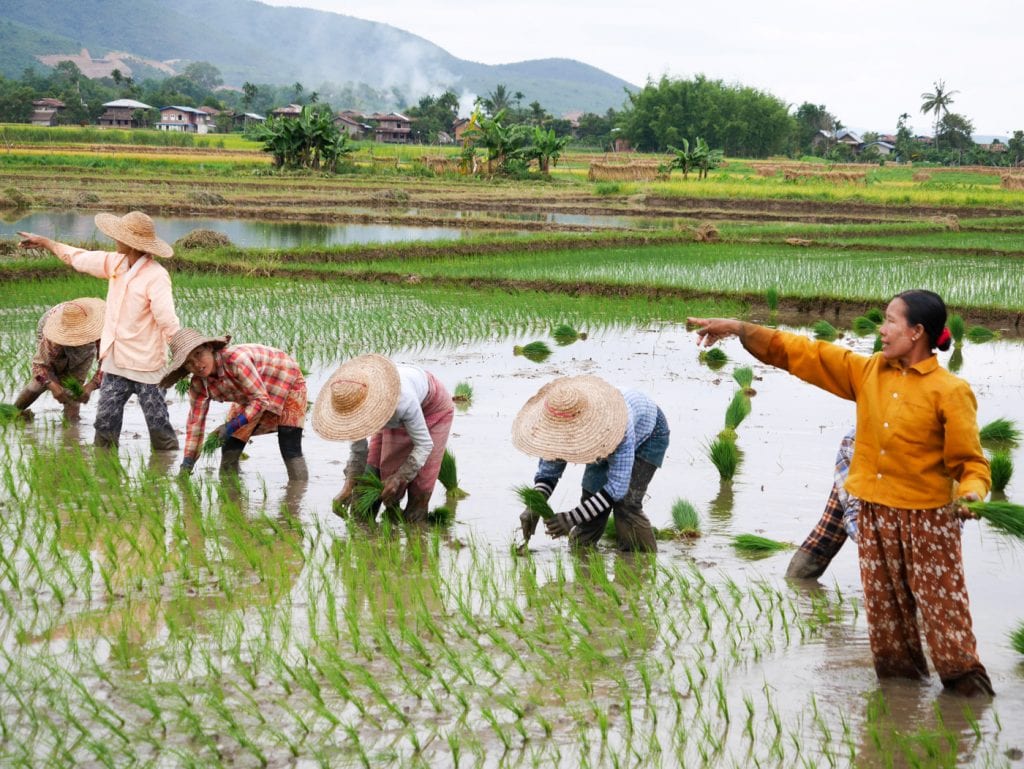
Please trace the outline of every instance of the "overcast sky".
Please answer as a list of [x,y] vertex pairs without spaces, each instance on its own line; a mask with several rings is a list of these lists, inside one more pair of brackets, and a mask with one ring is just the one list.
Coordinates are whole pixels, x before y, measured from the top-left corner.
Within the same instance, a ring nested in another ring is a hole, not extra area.
[[899,114],[907,112],[915,132],[931,134],[931,119],[920,114],[921,97],[940,78],[956,93],[951,110],[970,118],[979,134],[1007,135],[1024,127],[1024,103],[1021,50],[1024,45],[1024,3],[1020,0],[952,0],[837,2],[802,0],[730,0],[698,4],[667,0],[510,0],[501,3],[480,0],[262,0],[271,4],[315,8],[388,24],[428,39],[458,58],[492,64],[553,57],[575,58],[638,85],[664,74],[684,78],[698,74],[763,89],[796,106],[805,101],[824,105],[846,125],[861,130],[894,131]]

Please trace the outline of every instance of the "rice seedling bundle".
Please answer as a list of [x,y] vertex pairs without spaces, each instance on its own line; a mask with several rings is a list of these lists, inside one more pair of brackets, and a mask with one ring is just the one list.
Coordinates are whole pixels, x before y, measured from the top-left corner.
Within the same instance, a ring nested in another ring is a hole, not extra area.
[[468,382],[460,382],[456,385],[452,399],[455,403],[470,404],[473,398],[473,388]]
[[733,378],[748,396],[753,394],[752,388],[752,384],[754,376],[753,370],[750,366],[745,366],[734,369]]
[[8,424],[18,419],[22,411],[12,404],[0,403],[0,424]]
[[438,478],[446,490],[447,496],[451,499],[462,499],[469,495],[459,487],[458,480],[457,465],[454,455],[446,448],[442,457]]
[[739,551],[749,553],[769,553],[790,549],[794,546],[789,543],[783,542],[752,534],[740,534],[733,537],[732,542],[733,546]]
[[766,302],[770,311],[774,313],[778,307],[779,294],[777,289],[773,287],[766,290]]
[[191,377],[183,377],[176,382],[175,386],[175,390],[177,394],[183,397],[187,395],[189,392],[191,384]]
[[673,505],[671,511],[673,526],[676,532],[682,535],[691,536],[699,536],[700,532],[700,517],[695,507],[689,501],[682,499],[677,499]]
[[514,490],[526,508],[536,515],[545,520],[554,516],[555,512],[550,506],[544,494],[536,489],[530,486],[523,485],[515,488]]
[[966,331],[966,336],[971,343],[979,344],[991,341],[999,337],[999,333],[982,326],[972,326]]
[[947,326],[954,341],[954,346],[958,349],[962,347],[966,329],[965,323],[962,316],[953,313],[948,319]]
[[820,320],[812,324],[812,330],[816,339],[826,341],[835,341],[840,335],[839,331],[832,324],[825,320]]
[[984,520],[990,525],[1001,532],[1019,539],[1024,539],[1024,506],[1015,503],[995,501],[987,502],[979,501],[977,502],[966,502],[965,507],[980,518]]
[[206,437],[201,448],[201,454],[205,456],[215,453],[222,445],[219,432],[215,430],[209,433]]
[[982,443],[998,446],[1016,446],[1020,443],[1021,433],[1012,420],[1004,418],[998,418],[981,427],[979,431],[979,436]]
[[864,316],[876,324],[880,324],[884,322],[884,314],[880,309],[875,308],[866,312]]
[[513,351],[513,355],[526,357],[528,360],[539,363],[545,361],[551,354],[551,350],[545,342],[541,341],[536,341],[520,346],[514,346]]
[[1004,492],[1012,476],[1014,467],[1012,458],[1009,452],[1005,450],[1000,450],[992,453],[990,457],[990,463],[992,491],[1001,493]]
[[365,516],[369,514],[375,505],[381,498],[384,487],[382,479],[372,472],[365,472],[356,478],[356,482],[352,498],[352,508],[359,516]]
[[722,481],[729,481],[734,477],[741,460],[739,450],[734,440],[719,436],[708,447],[708,454],[719,473]]
[[882,339],[880,335],[877,335],[874,341],[872,352],[877,353],[882,350]]
[[84,396],[84,389],[80,381],[74,376],[69,375],[64,377],[60,381],[61,386],[74,398],[78,399]]
[[1022,623],[1010,634],[1011,644],[1013,649],[1024,656],[1024,623]]
[[735,431],[742,422],[749,414],[751,410],[751,403],[749,398],[743,391],[737,391],[728,406],[725,413],[725,427]]
[[581,332],[577,332],[572,326],[565,324],[561,324],[553,329],[552,336],[558,346],[566,346],[571,344],[578,340],[585,340],[588,334]]
[[720,348],[713,347],[709,349],[700,351],[698,358],[699,360],[713,370],[717,370],[723,367],[728,360],[727,354]]
[[957,373],[961,368],[963,364],[963,358],[962,349],[956,348],[952,353],[947,363],[947,367],[950,372]]
[[449,526],[454,520],[455,515],[453,510],[446,506],[440,506],[429,511],[427,515],[427,520],[430,525],[439,526]]
[[859,336],[866,336],[877,333],[878,324],[866,316],[857,316],[852,323],[852,330]]

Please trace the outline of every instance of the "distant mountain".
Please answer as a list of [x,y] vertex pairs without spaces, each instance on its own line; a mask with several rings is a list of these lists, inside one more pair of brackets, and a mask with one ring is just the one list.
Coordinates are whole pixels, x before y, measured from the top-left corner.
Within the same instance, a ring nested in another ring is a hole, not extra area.
[[239,86],[245,81],[286,85],[299,81],[312,90],[323,83],[364,83],[376,89],[395,89],[411,103],[422,95],[450,88],[460,94],[487,94],[500,82],[512,93],[523,92],[525,104],[536,100],[556,116],[570,110],[601,112],[624,105],[625,90],[636,87],[599,69],[574,60],[553,58],[492,66],[458,59],[430,41],[392,26],[338,14],[293,7],[276,7],[249,0],[0,0],[0,74],[17,77],[25,67],[40,66],[37,56],[58,53],[77,54],[86,47],[94,59],[116,51],[146,59],[183,64],[206,60],[219,68],[227,85]]

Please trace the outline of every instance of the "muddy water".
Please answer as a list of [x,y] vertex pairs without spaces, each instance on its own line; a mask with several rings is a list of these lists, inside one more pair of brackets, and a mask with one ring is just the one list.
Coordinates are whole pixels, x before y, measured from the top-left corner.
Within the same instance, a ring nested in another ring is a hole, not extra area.
[[[256,220],[164,217],[154,216],[157,231],[163,239],[172,242],[197,229],[208,229],[223,233],[237,246],[275,249],[317,245],[321,246],[441,240],[463,238],[468,231],[458,227],[430,227],[389,224],[335,224],[329,225],[305,222],[282,223]],[[59,240],[82,241],[106,238],[95,227],[92,213],[45,211],[31,213],[15,221],[0,221],[0,237],[14,237],[19,230],[45,233]]]
[[[755,561],[737,556],[727,540],[734,533],[754,532],[799,544],[817,519],[830,488],[834,450],[854,419],[853,405],[804,384],[785,373],[756,364],[733,340],[723,345],[732,362],[716,373],[699,364],[692,335],[675,325],[606,333],[555,351],[547,363],[535,364],[512,355],[512,345],[532,339],[508,339],[447,350],[425,350],[396,355],[396,360],[428,367],[451,389],[462,380],[474,386],[474,403],[456,417],[449,446],[459,462],[460,484],[471,495],[459,504],[453,536],[491,544],[496,557],[504,558],[516,536],[518,507],[510,488],[531,481],[536,462],[513,449],[508,436],[517,409],[541,384],[558,375],[592,373],[651,394],[666,412],[673,439],[663,469],[654,477],[645,507],[655,526],[668,526],[670,505],[679,497],[693,502],[702,514],[705,536],[691,544],[662,543],[659,558],[674,565],[694,561],[710,581],[730,577],[740,583],[763,579],[782,586],[788,552]],[[816,639],[774,650],[737,668],[727,683],[734,713],[743,711],[739,692],[770,690],[784,713],[796,718],[811,692],[838,732],[841,718],[862,723],[869,695],[882,688],[897,727],[909,732],[934,721],[937,707],[948,728],[970,734],[960,700],[943,695],[936,679],[925,685],[897,683],[880,686],[872,670],[863,613],[851,613]],[[981,657],[992,677],[999,697],[976,712],[984,735],[981,741],[962,740],[961,765],[1015,765],[1002,752],[1024,747],[1024,664],[1008,643],[1008,633],[1024,621],[1024,605],[1018,600],[1024,572],[1021,546],[1012,546],[978,522],[968,522],[964,532],[964,559]],[[1024,425],[1024,351],[1019,344],[999,342],[966,347],[961,375],[971,383],[978,398],[981,423],[1004,416]],[[744,461],[733,484],[723,487],[703,448],[721,427],[724,411],[736,387],[729,376],[734,363],[753,366],[758,377],[752,412],[738,430]],[[302,517],[328,521],[341,535],[345,525],[330,514],[330,500],[339,487],[348,444],[325,442],[308,429],[304,444],[311,477],[302,502]],[[274,438],[266,435],[251,442],[243,469],[246,486],[258,491],[265,483],[272,505],[282,498],[285,478]],[[848,545],[834,562],[821,584],[858,597],[860,588],[854,549]],[[144,452],[146,431],[136,404],[128,406],[122,452]],[[552,498],[557,510],[575,505],[582,469],[570,467]],[[530,545],[541,567],[551,564],[566,546],[539,533]],[[184,429],[187,405],[170,393],[172,423]],[[816,586],[783,586],[807,606]],[[332,370],[327,366],[308,377],[314,397]],[[81,439],[91,442],[94,405],[85,408]],[[1018,475],[1006,490],[1009,499],[1024,499],[1024,477]],[[873,766],[871,740],[862,735],[860,765]],[[38,415],[44,420],[57,420],[56,407],[48,399]],[[208,424],[218,424],[228,406],[215,403]],[[200,460],[198,475],[215,473],[215,459]],[[871,340],[840,341],[867,352]],[[1016,449],[1013,458],[1024,467],[1024,450]],[[445,502],[439,486],[432,504]]]

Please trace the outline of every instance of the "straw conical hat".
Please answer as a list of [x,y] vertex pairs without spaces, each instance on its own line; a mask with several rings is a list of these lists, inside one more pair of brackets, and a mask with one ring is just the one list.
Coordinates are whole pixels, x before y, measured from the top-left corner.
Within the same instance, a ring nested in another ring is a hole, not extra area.
[[215,337],[206,336],[193,329],[182,327],[174,334],[170,342],[171,352],[171,360],[164,370],[159,386],[164,389],[171,387],[179,380],[189,374],[184,366],[187,357],[198,347],[207,343],[215,348],[223,348],[230,342],[230,335]]
[[366,354],[349,360],[334,372],[321,390],[313,407],[312,427],[321,437],[332,440],[359,440],[378,432],[393,416],[399,401],[401,385],[398,369],[388,357],[375,354]]
[[133,211],[121,217],[111,214],[103,213],[97,214],[94,219],[96,225],[102,232],[115,240],[125,244],[145,253],[164,258],[173,257],[173,250],[170,245],[156,236],[155,229],[152,219],[144,213],[139,211]]
[[618,446],[625,435],[628,418],[627,406],[620,391],[597,376],[584,375],[559,378],[543,386],[522,408],[513,423],[512,438],[514,445],[524,453],[544,459],[581,463],[587,463],[609,456]]
[[97,298],[80,298],[59,304],[52,311],[43,326],[43,336],[51,342],[65,346],[79,346],[94,342],[101,337],[104,323],[105,301]]

